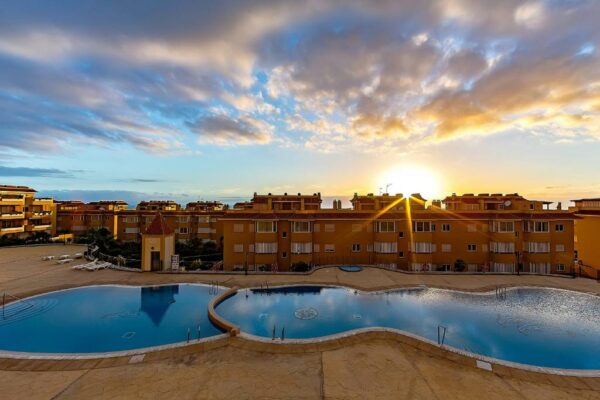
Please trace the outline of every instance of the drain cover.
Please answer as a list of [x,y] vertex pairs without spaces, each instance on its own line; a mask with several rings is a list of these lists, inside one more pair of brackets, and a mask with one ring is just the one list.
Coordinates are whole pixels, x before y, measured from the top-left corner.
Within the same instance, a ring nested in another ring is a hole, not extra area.
[[315,309],[311,307],[307,308],[301,308],[297,309],[294,313],[296,318],[299,319],[304,320],[308,320],[316,318],[318,315],[318,311]]

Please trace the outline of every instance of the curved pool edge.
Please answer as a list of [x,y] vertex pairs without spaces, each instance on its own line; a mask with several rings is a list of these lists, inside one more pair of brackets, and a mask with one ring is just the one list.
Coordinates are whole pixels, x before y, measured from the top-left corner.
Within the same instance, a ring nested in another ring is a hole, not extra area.
[[230,288],[224,292],[212,298],[209,302],[207,306],[208,317],[211,322],[219,328],[226,331],[230,337],[236,336],[240,334],[240,328],[234,324],[222,317],[216,312],[215,308],[221,303],[227,299],[235,295],[239,292],[240,288],[236,286]]
[[43,353],[21,352],[15,352],[0,350],[0,359],[37,360],[93,360],[111,358],[129,357],[142,354],[157,353],[168,350],[177,349],[199,345],[204,345],[218,342],[229,337],[227,333],[216,335],[204,338],[187,341],[172,343],[161,345],[121,351],[90,353]]
[[[407,339],[414,342],[409,344],[404,340],[399,340],[421,350],[428,350],[434,353],[441,351],[441,355],[448,359],[447,355],[451,354],[466,358],[470,361],[469,365],[478,367],[477,361],[482,361],[497,367],[511,368],[530,372],[564,376],[595,378],[600,377],[600,369],[566,369],[538,366],[508,361],[486,356],[445,345],[440,345],[429,339],[400,329],[380,327],[359,328],[330,335],[306,339],[275,339],[254,335],[241,331],[240,327],[220,316],[215,309],[219,304],[243,290],[264,289],[262,287],[232,288],[225,293],[221,294],[219,301],[215,302],[215,297],[208,305],[213,305],[212,312],[224,325],[236,329],[236,333],[231,335],[247,341],[266,346],[266,350],[271,349],[275,352],[279,352],[287,347],[289,352],[317,351],[340,347],[350,344],[355,343],[354,339],[360,339],[364,335],[383,334],[394,340]],[[336,288],[343,288],[371,294],[395,291],[434,288],[438,290],[450,291],[480,295],[485,295],[493,293],[493,289],[484,291],[473,291],[457,289],[450,289],[423,285],[400,287],[394,289],[374,290],[362,290],[342,285],[329,284],[325,285],[313,284],[284,284],[269,286],[270,289],[290,287],[309,286]],[[554,290],[568,291],[591,296],[600,296],[600,294],[553,287],[529,285],[521,285],[519,286],[502,286],[509,290],[515,290],[521,288],[544,288]]]
[[[97,360],[111,358],[131,357],[132,356],[151,353],[158,353],[163,351],[216,342],[225,339],[230,336],[227,332],[203,338],[154,346],[108,352],[80,353],[54,353],[32,352],[20,352],[4,350],[0,349],[0,360],[4,359],[13,360]],[[136,288],[183,285],[213,287],[214,285],[207,283],[179,282],[177,283],[169,283],[138,285],[139,284],[124,284],[106,283],[78,286],[71,287],[48,291],[25,297],[6,303],[7,305],[19,301],[24,301],[51,294],[56,293],[94,287],[109,287]],[[215,296],[209,303],[222,295],[222,293]],[[231,289],[227,289],[224,293],[231,291]]]

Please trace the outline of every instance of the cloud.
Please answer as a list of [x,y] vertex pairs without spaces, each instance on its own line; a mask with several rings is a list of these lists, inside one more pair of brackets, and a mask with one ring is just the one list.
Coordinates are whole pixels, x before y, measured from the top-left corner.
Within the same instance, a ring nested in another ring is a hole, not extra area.
[[57,169],[40,168],[22,167],[14,167],[0,166],[0,177],[36,177],[59,178],[67,178],[72,177],[72,174],[69,172]]
[[271,127],[263,121],[247,117],[243,117],[236,119],[223,115],[211,115],[202,117],[195,121],[188,123],[188,127],[199,135],[201,141],[224,145],[232,143],[237,144],[267,144],[271,139]]
[[243,1],[196,2],[178,1],[153,4],[101,2],[92,8],[80,1],[65,0],[59,9],[44,1],[6,3],[0,16],[0,152],[7,154],[14,151],[39,154],[75,151],[86,146],[113,149],[125,144],[141,152],[166,155],[199,153],[197,148],[208,144],[227,146],[255,144],[278,146],[302,146],[313,151],[396,149],[477,135],[489,135],[510,130],[563,140],[600,140],[599,56],[600,30],[596,29],[600,3],[581,1],[562,2],[505,0],[439,0],[428,2],[401,0]]

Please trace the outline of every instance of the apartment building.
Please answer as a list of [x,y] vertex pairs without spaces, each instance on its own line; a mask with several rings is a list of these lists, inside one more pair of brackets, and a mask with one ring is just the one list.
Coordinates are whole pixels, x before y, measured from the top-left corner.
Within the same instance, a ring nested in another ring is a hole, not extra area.
[[[575,206],[569,209],[578,217],[575,221],[575,237],[574,235],[575,248],[579,262],[584,266],[590,267],[597,271],[596,276],[600,270],[600,198],[586,198],[574,200]],[[583,268],[581,272],[590,272]]]
[[404,198],[403,194],[389,195],[354,195],[351,209],[321,209],[320,195],[269,195],[254,196],[250,207],[236,208],[222,214],[224,243],[224,268],[232,270],[241,269],[268,269],[284,271],[301,262],[314,265],[350,263],[368,264],[413,271],[449,271],[455,269],[486,272],[560,273],[570,271],[573,264],[574,247],[573,243],[574,215],[566,211],[549,209],[549,202],[527,200],[517,194],[467,194],[459,196],[455,194],[426,207],[426,201],[418,193]]
[[24,186],[18,186],[0,185],[0,236],[10,235],[20,238],[25,238],[36,232],[45,232],[51,235],[55,235],[56,231],[56,216],[54,199],[48,198],[36,198],[34,189]]
[[198,202],[190,203],[184,208],[172,201],[145,201],[138,204],[135,209],[129,209],[127,203],[120,201],[104,201],[89,203],[85,203],[74,201],[59,202],[58,211],[58,226],[59,232],[71,232],[76,236],[84,234],[90,230],[104,228],[109,230],[117,240],[128,241],[139,241],[142,234],[151,223],[157,212],[161,212],[170,229],[174,231],[176,240],[185,241],[196,238],[205,241],[213,241],[220,247],[222,234],[219,217],[223,212],[223,204],[219,202]]

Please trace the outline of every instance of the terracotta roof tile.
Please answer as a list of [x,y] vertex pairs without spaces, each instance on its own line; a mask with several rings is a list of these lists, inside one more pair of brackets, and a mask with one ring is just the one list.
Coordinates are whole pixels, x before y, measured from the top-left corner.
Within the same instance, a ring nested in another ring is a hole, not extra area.
[[146,230],[145,234],[152,235],[169,235],[175,233],[166,223],[164,218],[160,212],[155,215],[153,220]]

